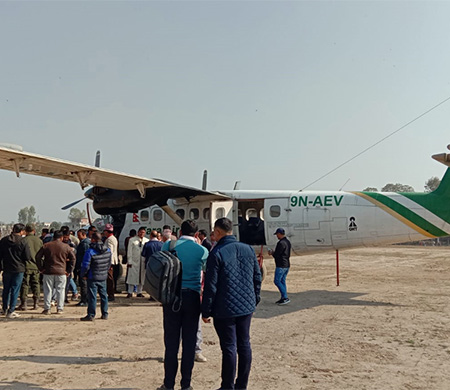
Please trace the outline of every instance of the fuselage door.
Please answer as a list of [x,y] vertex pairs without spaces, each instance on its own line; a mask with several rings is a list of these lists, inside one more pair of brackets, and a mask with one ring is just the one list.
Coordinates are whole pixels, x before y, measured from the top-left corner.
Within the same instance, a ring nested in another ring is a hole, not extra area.
[[229,200],[231,201],[217,201],[211,202],[210,211],[210,227],[211,231],[213,230],[215,221],[220,218],[225,217],[229,219],[233,222],[233,234],[239,239],[238,225],[237,214],[234,205],[235,201]]
[[291,235],[291,231],[289,223],[289,217],[290,209],[288,204],[289,198],[287,197],[285,198],[271,198],[265,199],[264,206],[265,229],[266,239],[266,244],[270,246],[276,245],[278,241],[277,237],[274,234],[277,228],[284,228],[286,232],[288,239]]

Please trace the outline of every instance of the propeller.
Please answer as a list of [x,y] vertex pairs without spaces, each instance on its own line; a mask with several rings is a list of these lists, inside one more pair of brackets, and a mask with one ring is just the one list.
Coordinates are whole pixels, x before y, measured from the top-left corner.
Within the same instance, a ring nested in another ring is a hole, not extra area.
[[73,202],[61,208],[62,210],[66,210],[81,202],[82,201],[87,199],[88,198],[84,197],[83,198]]

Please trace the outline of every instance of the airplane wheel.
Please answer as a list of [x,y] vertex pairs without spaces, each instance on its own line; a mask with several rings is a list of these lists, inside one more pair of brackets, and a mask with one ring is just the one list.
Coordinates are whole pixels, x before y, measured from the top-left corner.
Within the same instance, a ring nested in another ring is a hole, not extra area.
[[262,281],[264,281],[267,275],[267,269],[265,264],[263,264],[261,268],[261,271]]

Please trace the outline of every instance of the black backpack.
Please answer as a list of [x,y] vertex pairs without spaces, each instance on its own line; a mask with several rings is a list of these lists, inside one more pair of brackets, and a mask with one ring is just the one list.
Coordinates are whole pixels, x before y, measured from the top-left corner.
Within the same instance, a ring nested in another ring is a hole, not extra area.
[[172,240],[170,243],[170,247],[169,251],[158,251],[152,254],[147,262],[144,285],[144,290],[160,303],[164,305],[172,305],[172,311],[179,312],[181,305],[181,293],[182,271],[182,264],[178,258],[175,249],[176,241]]

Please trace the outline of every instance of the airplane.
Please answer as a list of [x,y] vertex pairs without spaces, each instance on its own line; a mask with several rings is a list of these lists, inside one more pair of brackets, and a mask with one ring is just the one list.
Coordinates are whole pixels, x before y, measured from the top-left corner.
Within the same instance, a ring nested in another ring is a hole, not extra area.
[[[450,168],[446,172],[438,188],[430,193],[389,193],[356,191],[301,191],[297,190],[277,191],[272,190],[262,191],[235,190],[227,191],[207,191],[205,187],[201,189],[186,186],[159,179],[149,179],[92,166],[26,152],[19,147],[0,146],[0,169],[14,171],[18,177],[22,173],[47,177],[79,183],[82,189],[92,186],[84,193],[85,197],[92,200],[94,210],[99,214],[113,216],[116,234],[120,233],[119,240],[120,253],[124,254],[124,241],[130,229],[146,226],[148,232],[153,229],[161,231],[164,225],[170,225],[176,232],[183,220],[188,218],[196,220],[200,229],[211,230],[217,218],[226,217],[233,221],[235,235],[242,242],[259,247],[274,247],[277,242],[274,232],[278,227],[284,228],[295,255],[331,250],[399,243],[446,236],[450,235]],[[431,156],[436,160],[450,167],[450,154],[444,153]]]

